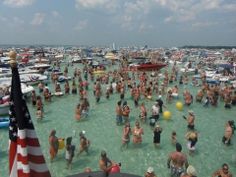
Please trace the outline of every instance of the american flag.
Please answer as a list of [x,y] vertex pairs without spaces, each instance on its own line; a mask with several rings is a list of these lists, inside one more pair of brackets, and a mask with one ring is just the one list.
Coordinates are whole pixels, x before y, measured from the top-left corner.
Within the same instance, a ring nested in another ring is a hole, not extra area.
[[12,80],[10,100],[10,106],[9,115],[10,119],[9,130],[10,148],[9,151],[9,169],[10,177],[49,177],[51,176],[44,159],[36,133],[25,101],[23,95],[21,91],[21,87],[19,75],[17,67],[12,67]]

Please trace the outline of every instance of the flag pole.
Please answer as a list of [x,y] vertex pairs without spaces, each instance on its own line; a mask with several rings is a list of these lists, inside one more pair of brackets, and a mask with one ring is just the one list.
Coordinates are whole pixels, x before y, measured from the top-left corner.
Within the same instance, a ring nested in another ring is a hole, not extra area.
[[10,58],[9,65],[10,63],[11,68],[16,68],[17,66],[16,57],[17,55],[15,51],[10,51],[8,55]]

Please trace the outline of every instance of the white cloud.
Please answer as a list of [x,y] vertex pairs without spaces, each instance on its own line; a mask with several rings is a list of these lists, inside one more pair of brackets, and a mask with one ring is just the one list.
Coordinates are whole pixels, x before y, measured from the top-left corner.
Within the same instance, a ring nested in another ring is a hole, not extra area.
[[74,30],[80,31],[84,29],[88,26],[88,24],[87,20],[82,20],[84,21],[80,21],[74,28]]
[[132,16],[128,15],[123,15],[125,16],[122,16],[121,20],[120,24],[121,22],[121,27],[123,30],[130,31],[134,29],[134,25],[132,24],[132,20],[133,20]]
[[204,28],[217,25],[220,23],[217,22],[196,22],[192,24],[192,27],[197,28]]
[[28,6],[33,4],[35,0],[4,0],[3,3],[4,4],[11,7],[23,7]]
[[37,26],[41,25],[44,21],[45,15],[46,14],[40,13],[35,13],[34,16],[33,20],[31,22],[32,25]]
[[0,21],[5,22],[7,21],[7,18],[3,16],[0,16]]
[[155,2],[161,6],[161,7],[170,11],[170,12],[169,16],[164,19],[164,22],[168,23],[169,22],[183,22],[192,21],[196,19],[198,15],[202,13],[202,12],[215,11],[220,11],[223,4],[224,5],[226,2],[222,0],[198,0],[200,1],[192,0],[155,0]]
[[149,24],[142,23],[139,27],[139,32],[143,32],[153,29],[153,25],[147,25]]
[[110,2],[108,1],[110,0],[75,0],[76,5],[76,9],[77,8],[79,9],[81,6],[87,8],[95,8],[95,7],[104,5]]
[[60,16],[60,15],[57,11],[53,11],[51,12],[52,16],[56,18]]
[[147,14],[149,13],[153,3],[153,1],[148,0],[142,1],[144,0],[138,0],[135,2],[126,2],[124,5],[125,13],[134,14]]
[[224,11],[229,12],[236,12],[236,3],[232,3],[234,4],[226,4],[222,6],[224,7],[222,7]]
[[24,20],[23,20],[18,17],[13,17],[13,22],[14,24],[18,24],[21,25],[25,23]]

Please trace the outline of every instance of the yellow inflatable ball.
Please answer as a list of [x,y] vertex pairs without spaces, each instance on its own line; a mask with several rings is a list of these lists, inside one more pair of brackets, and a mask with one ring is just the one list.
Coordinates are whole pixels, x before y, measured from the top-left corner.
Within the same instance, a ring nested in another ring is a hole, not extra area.
[[59,148],[59,150],[64,149],[65,145],[65,140],[63,138],[59,138],[58,140],[59,144],[58,150]]
[[171,117],[171,112],[169,111],[164,111],[163,113],[163,117],[165,120],[169,120]]
[[181,102],[177,102],[176,104],[176,108],[180,111],[184,110],[183,109],[183,103]]

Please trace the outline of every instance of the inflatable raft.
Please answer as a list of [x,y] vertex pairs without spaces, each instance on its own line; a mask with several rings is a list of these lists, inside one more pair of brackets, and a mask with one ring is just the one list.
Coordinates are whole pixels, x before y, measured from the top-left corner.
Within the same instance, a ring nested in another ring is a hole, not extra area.
[[4,128],[9,126],[10,121],[8,117],[4,117],[6,118],[0,118],[0,128]]

